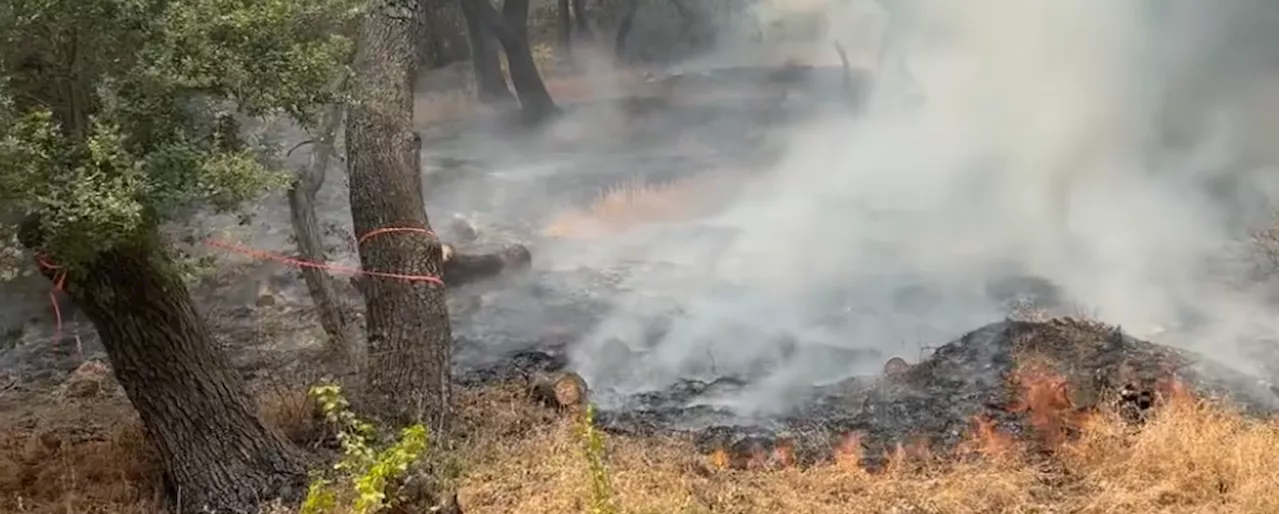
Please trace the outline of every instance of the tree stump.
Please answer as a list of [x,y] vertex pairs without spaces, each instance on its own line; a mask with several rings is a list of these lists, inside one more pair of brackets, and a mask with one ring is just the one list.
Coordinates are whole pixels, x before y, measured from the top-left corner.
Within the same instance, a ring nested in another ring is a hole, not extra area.
[[559,372],[551,374],[534,374],[530,380],[530,394],[533,399],[549,407],[565,410],[579,408],[587,403],[588,389],[585,380],[578,374],[571,372]]

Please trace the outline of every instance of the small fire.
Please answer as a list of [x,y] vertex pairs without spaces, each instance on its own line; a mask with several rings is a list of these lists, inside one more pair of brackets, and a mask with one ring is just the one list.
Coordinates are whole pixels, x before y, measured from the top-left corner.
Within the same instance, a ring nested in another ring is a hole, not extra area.
[[779,439],[775,444],[773,452],[773,462],[776,467],[783,468],[794,467],[797,462],[794,442],[789,439]]
[[969,438],[960,447],[961,452],[970,452],[997,459],[1003,458],[1011,454],[1015,446],[1012,438],[1008,435],[999,431],[996,427],[995,421],[985,416],[979,415],[973,419],[974,426]]
[[927,437],[923,436],[910,437],[904,447],[907,456],[915,460],[924,461],[931,460],[933,456],[930,443]]
[[1181,381],[1172,377],[1159,381],[1156,388],[1160,400],[1170,404],[1177,404],[1184,405],[1194,400],[1194,395],[1186,385]]
[[851,432],[842,436],[834,451],[834,456],[837,463],[842,466],[855,467],[860,467],[863,456],[863,452],[861,440],[863,435],[858,432]]
[[884,472],[888,474],[895,474],[904,470],[909,460],[909,453],[900,441],[894,445],[893,449],[886,452],[886,462],[884,468]]
[[1019,396],[1010,408],[1011,412],[1026,414],[1029,422],[1047,447],[1056,448],[1064,441],[1069,429],[1078,428],[1081,420],[1074,412],[1074,406],[1070,397],[1070,391],[1066,379],[1039,365],[1021,366],[1014,373],[1014,381],[1019,390]]
[[710,460],[711,466],[715,469],[721,469],[719,470],[729,469],[731,464],[729,456],[727,452],[724,448],[717,448],[710,454]]

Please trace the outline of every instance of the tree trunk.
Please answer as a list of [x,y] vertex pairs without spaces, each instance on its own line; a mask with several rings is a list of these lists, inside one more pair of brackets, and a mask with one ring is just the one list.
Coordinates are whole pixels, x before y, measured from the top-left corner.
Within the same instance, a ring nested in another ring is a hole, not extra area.
[[498,53],[498,43],[490,30],[485,29],[475,2],[483,1],[487,4],[488,0],[459,0],[467,28],[478,98],[484,105],[503,106],[514,104],[516,100],[512,94],[502,73]]
[[[418,18],[399,12],[399,2],[388,0],[367,15],[359,34],[351,82],[352,103],[347,117],[346,144],[352,215],[355,233],[363,240],[358,249],[363,270],[404,275],[439,277],[441,273],[441,246],[430,230],[422,195],[419,163],[420,139],[412,130],[413,82],[416,77]],[[438,435],[446,432],[449,425],[451,334],[443,286],[424,280],[409,280],[369,276],[359,283],[365,299],[368,365],[365,375],[365,404],[370,412],[396,424],[423,422]],[[375,230],[408,229],[375,235]]]
[[615,34],[614,49],[615,60],[620,63],[624,63],[629,59],[626,59],[625,47],[626,41],[633,27],[634,19],[638,11],[639,4],[639,0],[628,0]]
[[533,123],[541,122],[559,111],[541,78],[529,46],[527,30],[528,0],[508,0],[504,3],[501,15],[487,2],[479,2],[475,3],[481,24],[496,35],[506,54],[511,80],[521,105],[525,121]]
[[[338,103],[328,107],[320,122],[319,133],[314,141],[309,164],[299,170],[294,183],[288,192],[292,225],[294,230],[300,258],[309,262],[324,263],[326,258],[315,207],[316,196],[323,184],[331,158],[337,130],[341,120],[342,107]],[[336,364],[351,363],[356,356],[355,348],[344,304],[337,292],[332,278],[322,270],[304,266],[301,271],[316,309],[322,326],[329,338],[327,356]],[[339,83],[339,91],[346,86],[344,80]]]
[[427,4],[420,15],[424,17],[423,24],[427,28],[420,40],[421,45],[420,65],[429,69],[438,68],[469,57],[465,25],[459,9],[460,5],[452,0],[422,0]]
[[307,478],[302,454],[275,431],[266,427],[258,418],[241,383],[212,336],[203,318],[196,312],[189,294],[154,232],[132,243],[101,254],[81,273],[70,273],[64,289],[94,324],[118,380],[132,402],[165,463],[170,495],[179,512],[253,513],[261,503],[280,497],[295,501],[301,496]]
[[576,23],[576,36],[579,40],[590,42],[594,41],[594,35],[591,29],[584,0],[572,0],[573,16]]
[[558,0],[557,12],[558,18],[557,34],[559,42],[563,55],[565,64],[573,66],[574,62],[572,45],[573,41],[573,32],[574,30],[572,17],[570,0]]

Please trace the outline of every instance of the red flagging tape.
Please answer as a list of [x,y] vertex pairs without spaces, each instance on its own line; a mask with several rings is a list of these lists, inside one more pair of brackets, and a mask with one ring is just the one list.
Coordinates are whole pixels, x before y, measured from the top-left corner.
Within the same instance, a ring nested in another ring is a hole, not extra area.
[[[334,273],[371,276],[413,282],[427,282],[443,286],[444,282],[440,277],[429,275],[417,275],[365,270],[354,267],[337,266],[289,257],[282,254],[264,251],[215,240],[206,240],[205,245],[250,256],[258,259],[274,261],[301,268],[320,269]],[[53,264],[43,256],[37,256],[36,261],[41,268],[53,273],[54,288],[50,291],[49,295],[54,313],[56,325],[54,339],[55,346],[60,341],[63,328],[62,316],[56,295],[65,289],[66,273],[58,266]],[[357,246],[376,236],[395,233],[415,233],[435,238],[434,232],[424,228],[402,227],[387,227],[373,230],[357,238]]]

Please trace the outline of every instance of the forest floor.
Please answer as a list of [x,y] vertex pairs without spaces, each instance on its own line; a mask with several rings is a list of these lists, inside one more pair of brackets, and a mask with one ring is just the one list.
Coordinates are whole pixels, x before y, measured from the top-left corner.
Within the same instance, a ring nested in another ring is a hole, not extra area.
[[[1079,436],[1048,454],[1033,452],[991,434],[974,433],[970,453],[947,456],[902,455],[884,470],[870,472],[856,465],[856,457],[807,468],[722,469],[683,439],[606,436],[604,454],[610,501],[622,513],[970,513],[1057,512],[1270,513],[1280,507],[1277,497],[1277,421],[1253,419],[1189,398],[1170,403],[1138,430],[1110,413],[1084,422]],[[0,432],[0,507],[6,512],[52,514],[58,513],[151,514],[162,511],[158,502],[161,468],[125,398],[116,395],[72,402],[52,401],[6,412]],[[459,392],[459,414],[469,433],[462,448],[459,500],[464,512],[553,514],[587,512],[600,503],[578,416],[562,416],[530,403],[518,386],[494,385]],[[313,407],[301,389],[270,392],[259,397],[264,418],[305,445],[314,439]]]
[[[554,411],[530,402],[520,382],[495,381],[461,388],[456,392],[462,437],[456,450],[461,464],[456,483],[462,512],[549,514],[612,512],[635,514],[748,513],[1181,513],[1270,513],[1280,510],[1280,427],[1275,419],[1244,415],[1228,405],[1182,393],[1172,394],[1137,425],[1106,407],[1072,419],[1071,437],[1048,448],[974,424],[964,443],[943,454],[898,447],[877,470],[863,466],[860,446],[836,449],[830,461],[800,467],[784,456],[770,455],[740,470],[697,448],[690,438],[604,434],[603,471],[594,468],[582,416]],[[37,514],[151,514],[164,511],[159,500],[162,468],[131,406],[101,364],[101,349],[88,342],[81,348],[52,348],[41,369],[26,369],[10,383],[0,382],[0,511]],[[292,371],[306,369],[307,349],[321,338],[308,316],[282,306],[221,334],[253,387],[264,419],[303,446],[313,445],[323,431],[307,392],[311,377],[302,372],[276,373],[272,363],[288,362]],[[641,187],[619,197],[606,195],[588,206],[542,224],[555,236],[573,235],[584,223],[604,221],[611,228],[673,214],[703,193],[686,189]],[[418,107],[433,117],[427,127],[470,118],[476,109],[462,92],[425,97]],[[552,78],[548,85],[558,99],[574,98],[582,84]],[[638,73],[605,78],[635,87]],[[290,378],[272,382],[263,378],[278,374]]]

